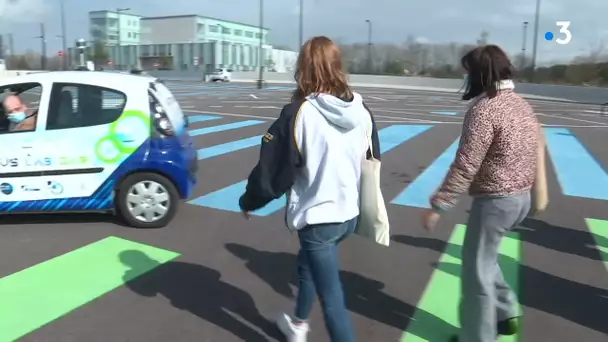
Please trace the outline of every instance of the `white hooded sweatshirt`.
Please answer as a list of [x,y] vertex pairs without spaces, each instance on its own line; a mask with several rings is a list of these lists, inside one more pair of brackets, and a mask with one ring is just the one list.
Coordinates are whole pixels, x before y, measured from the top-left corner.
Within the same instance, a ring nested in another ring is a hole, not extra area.
[[368,148],[368,136],[371,135],[372,123],[370,114],[363,104],[362,98],[358,93],[354,93],[354,99],[349,103],[328,94],[318,94],[309,96],[301,108],[295,121],[294,134],[299,151],[305,163],[298,171],[293,185],[288,193],[288,201],[286,215],[286,223],[290,229],[300,229],[308,225],[328,223],[342,223],[359,216],[359,187],[362,161]]

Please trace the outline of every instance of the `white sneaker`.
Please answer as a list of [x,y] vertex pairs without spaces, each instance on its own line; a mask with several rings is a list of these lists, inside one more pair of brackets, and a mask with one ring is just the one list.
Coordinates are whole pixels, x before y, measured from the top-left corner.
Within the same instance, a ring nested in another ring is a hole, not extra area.
[[308,323],[294,324],[290,316],[284,313],[278,317],[276,322],[277,326],[282,333],[286,336],[288,342],[307,342],[307,334],[309,330],[309,326]]

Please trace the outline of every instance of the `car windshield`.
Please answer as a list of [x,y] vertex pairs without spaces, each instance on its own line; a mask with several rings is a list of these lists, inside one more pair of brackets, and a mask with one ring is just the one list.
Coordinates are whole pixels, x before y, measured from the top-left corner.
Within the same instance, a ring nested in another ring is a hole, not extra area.
[[215,72],[218,73],[219,73],[223,72],[223,69],[216,69]]

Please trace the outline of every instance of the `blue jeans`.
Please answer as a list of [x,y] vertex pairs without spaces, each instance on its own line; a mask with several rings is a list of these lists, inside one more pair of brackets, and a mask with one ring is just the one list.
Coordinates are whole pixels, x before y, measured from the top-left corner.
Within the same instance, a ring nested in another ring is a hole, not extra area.
[[357,217],[343,223],[336,223],[313,225],[307,226],[298,232],[301,248],[297,258],[299,281],[299,288],[294,316],[296,320],[306,321],[310,314],[317,293],[318,294],[324,316],[326,326],[332,342],[355,342],[354,332],[346,305],[339,272],[339,263],[338,244],[354,232],[357,222]]

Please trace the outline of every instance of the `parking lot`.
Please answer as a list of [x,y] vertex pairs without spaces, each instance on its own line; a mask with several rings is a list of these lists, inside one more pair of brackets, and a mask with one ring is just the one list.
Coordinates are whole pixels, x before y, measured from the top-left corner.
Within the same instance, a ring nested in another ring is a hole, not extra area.
[[[292,309],[296,287],[295,258],[298,248],[297,237],[283,226],[284,198],[273,202],[248,221],[239,213],[238,204],[248,173],[257,161],[261,137],[290,97],[291,85],[269,85],[260,91],[252,84],[205,84],[190,82],[167,82],[191,120],[190,130],[199,150],[199,185],[193,197],[181,207],[178,216],[166,229],[140,230],[123,227],[104,215],[80,215],[3,217],[0,229],[0,342],[17,340],[31,342],[122,341],[139,342],[194,341],[217,342],[242,341],[282,341],[271,321],[280,311]],[[391,221],[392,243],[386,248],[355,236],[345,242],[341,251],[344,287],[359,341],[444,341],[456,331],[461,247],[470,198],[464,197],[456,209],[444,216],[434,234],[423,231],[419,216],[450,165],[459,138],[465,105],[456,94],[408,90],[359,88],[378,123],[382,153],[382,186]],[[501,250],[501,264],[508,279],[519,294],[524,316],[522,334],[501,341],[606,341],[608,323],[608,117],[600,116],[600,106],[530,99],[546,129],[550,202],[548,212],[526,221],[506,238]],[[318,304],[312,317],[310,341],[328,341]]]

